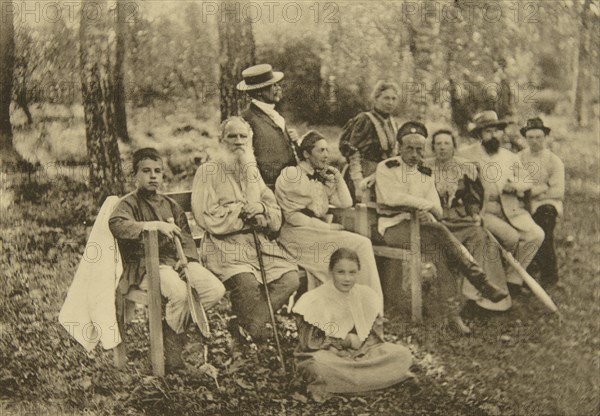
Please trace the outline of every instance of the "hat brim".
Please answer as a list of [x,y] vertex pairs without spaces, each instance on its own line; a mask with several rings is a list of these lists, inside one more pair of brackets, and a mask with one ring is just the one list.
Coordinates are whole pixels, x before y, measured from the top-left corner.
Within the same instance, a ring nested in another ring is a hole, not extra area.
[[273,71],[273,78],[267,81],[261,82],[263,83],[249,85],[243,80],[236,85],[236,89],[240,91],[247,91],[260,89],[276,83],[280,81],[284,76],[283,72]]
[[542,126],[538,127],[522,127],[520,130],[520,134],[524,137],[526,136],[526,132],[530,130],[533,130],[538,129],[543,131],[545,135],[548,135],[551,131],[551,129],[545,126]]
[[483,129],[491,127],[496,127],[502,129],[504,129],[508,124],[507,122],[503,121],[489,121],[482,124],[476,126],[471,132],[472,135],[475,136]]

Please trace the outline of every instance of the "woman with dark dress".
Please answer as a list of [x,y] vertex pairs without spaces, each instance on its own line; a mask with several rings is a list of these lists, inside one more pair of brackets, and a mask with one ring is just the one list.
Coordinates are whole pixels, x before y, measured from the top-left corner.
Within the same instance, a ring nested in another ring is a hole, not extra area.
[[393,112],[397,105],[400,90],[396,83],[388,81],[378,81],[372,92],[373,109],[369,111],[360,113],[348,121],[344,127],[339,146],[340,151],[347,160],[349,164],[345,179],[354,200],[360,200],[361,192],[373,183],[375,171],[378,163],[386,159],[397,155],[397,149],[396,134],[398,127],[391,113]]

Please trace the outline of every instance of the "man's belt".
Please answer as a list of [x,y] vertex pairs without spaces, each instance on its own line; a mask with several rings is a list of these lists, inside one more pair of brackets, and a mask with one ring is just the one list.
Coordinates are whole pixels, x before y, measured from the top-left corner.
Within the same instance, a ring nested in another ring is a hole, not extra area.
[[488,199],[489,202],[500,202],[500,196],[495,194],[490,194],[487,199]]
[[317,216],[315,212],[310,209],[306,207],[306,208],[301,209],[299,212],[311,218],[315,218],[323,220],[322,219],[322,218]]
[[252,228],[245,228],[247,229],[242,229],[238,231],[230,232],[232,233],[220,234],[214,234],[215,237],[219,238],[233,236],[235,235],[250,234],[254,231],[253,230]]

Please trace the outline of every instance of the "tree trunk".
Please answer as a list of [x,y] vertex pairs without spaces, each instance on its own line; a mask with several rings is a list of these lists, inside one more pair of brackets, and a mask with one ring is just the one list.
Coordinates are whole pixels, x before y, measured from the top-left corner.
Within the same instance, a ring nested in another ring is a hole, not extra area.
[[15,52],[14,27],[14,19],[13,10],[10,3],[2,0],[2,13],[0,16],[0,60],[1,64],[0,69],[0,157],[6,160],[9,153],[14,153],[12,137],[12,127],[10,121],[10,106],[12,98]]
[[591,0],[586,0],[581,10],[580,15],[579,45],[578,50],[578,60],[576,82],[576,90],[574,104],[574,113],[578,126],[584,125],[583,109],[586,91],[586,69],[588,53],[588,47],[589,21],[587,16],[590,8]]
[[[415,89],[416,93],[412,100],[412,104],[417,111],[412,116],[421,121],[425,120],[428,107],[428,97],[430,97],[433,103],[439,100],[433,80],[434,64],[434,58],[437,46],[436,39],[439,33],[440,25],[436,20],[435,13],[423,13],[422,19],[413,19],[410,23],[408,29],[408,37],[409,47],[414,63],[414,71]],[[435,10],[435,2],[431,0],[425,0],[420,3],[423,10]]]
[[115,119],[116,132],[117,136],[122,142],[129,143],[130,139],[127,128],[126,107],[126,95],[124,79],[125,77],[125,70],[124,63],[125,59],[126,43],[125,43],[127,27],[126,22],[126,10],[123,9],[128,5],[121,0],[118,0],[116,10],[116,55],[113,73],[114,77],[115,92],[114,97]]
[[33,123],[33,118],[30,109],[29,109],[27,100],[26,91],[22,89],[18,93],[16,97],[16,102],[17,104],[22,110],[26,116],[27,120],[27,125],[32,125]]
[[114,21],[108,16],[107,1],[95,2],[95,7],[91,7],[86,12],[86,1],[81,12],[80,33],[80,63],[82,96],[86,133],[87,150],[90,167],[90,188],[94,195],[96,203],[101,204],[107,196],[114,194],[122,194],[124,190],[124,179],[117,139],[114,99],[115,90],[113,69],[111,63],[115,61],[116,47],[114,40],[109,37],[109,32],[114,30]]
[[505,62],[504,60],[499,61],[499,65],[503,66],[497,73],[500,79],[500,84],[498,87],[498,96],[495,97],[495,104],[494,108],[497,114],[500,119],[504,119],[513,115],[513,100],[510,83],[506,74],[504,70]]
[[246,93],[236,90],[236,86],[242,79],[242,71],[246,68],[255,64],[255,45],[251,21],[239,17],[241,13],[233,12],[239,3],[226,0],[221,6],[232,12],[223,15],[218,24],[220,51],[221,58],[220,65],[220,108],[222,121],[231,116],[240,114],[246,105]]

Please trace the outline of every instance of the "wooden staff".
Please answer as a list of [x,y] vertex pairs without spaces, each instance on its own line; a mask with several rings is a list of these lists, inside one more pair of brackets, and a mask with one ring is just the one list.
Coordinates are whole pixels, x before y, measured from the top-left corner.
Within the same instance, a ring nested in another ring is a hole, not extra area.
[[262,247],[260,242],[255,228],[252,228],[252,232],[254,240],[262,280],[265,292],[271,321],[279,358],[281,364],[281,368],[284,374],[286,370],[282,350],[280,344],[275,318],[274,312],[271,300],[267,282],[266,272],[262,255]]
[[550,297],[534,278],[527,272],[513,256],[511,253],[504,249],[489,230],[485,229],[489,236],[492,242],[496,243],[500,249],[504,258],[518,273],[538,299],[540,299],[544,305],[554,313],[559,313],[557,307]]

